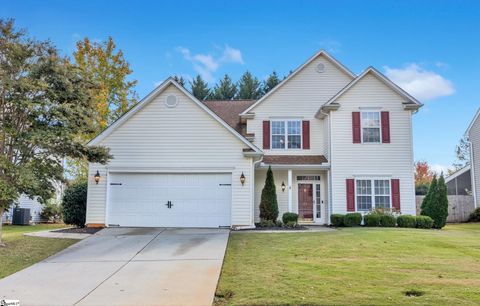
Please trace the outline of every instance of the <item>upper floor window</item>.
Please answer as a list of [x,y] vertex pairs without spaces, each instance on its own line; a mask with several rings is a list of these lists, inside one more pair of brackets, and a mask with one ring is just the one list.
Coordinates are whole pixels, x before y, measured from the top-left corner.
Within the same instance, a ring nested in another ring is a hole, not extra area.
[[302,124],[300,120],[275,120],[271,122],[271,139],[272,149],[302,149]]
[[362,140],[363,143],[381,143],[381,127],[380,112],[376,111],[369,111],[367,112],[362,112],[361,115]]
[[376,208],[381,208],[390,209],[391,203],[390,180],[386,179],[360,179],[356,181],[357,211],[369,211]]

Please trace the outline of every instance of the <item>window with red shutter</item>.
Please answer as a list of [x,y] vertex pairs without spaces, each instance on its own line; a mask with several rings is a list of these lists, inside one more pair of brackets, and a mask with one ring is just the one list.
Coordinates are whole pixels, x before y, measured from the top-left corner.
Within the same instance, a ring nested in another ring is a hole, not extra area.
[[310,149],[310,122],[308,121],[302,121],[302,137],[303,149]]
[[353,139],[353,143],[361,143],[361,127],[360,112],[352,112],[352,129]]
[[387,111],[382,111],[381,114],[381,118],[382,138],[382,143],[390,143],[390,129],[389,112]]
[[350,212],[354,212],[355,210],[355,183],[354,179],[346,179],[346,191],[347,207],[347,211]]
[[270,121],[263,121],[263,149],[270,149]]

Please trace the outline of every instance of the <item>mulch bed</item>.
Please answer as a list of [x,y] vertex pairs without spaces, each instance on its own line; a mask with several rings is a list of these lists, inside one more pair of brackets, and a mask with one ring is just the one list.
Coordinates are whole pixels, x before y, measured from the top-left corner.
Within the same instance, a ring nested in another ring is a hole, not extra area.
[[261,231],[285,231],[304,230],[308,230],[308,228],[304,226],[298,226],[293,228],[291,227],[276,227],[278,226],[272,227],[260,227],[256,226],[256,228],[250,230]]
[[86,227],[82,228],[71,228],[56,230],[52,232],[70,233],[89,234],[94,234],[102,229],[103,228],[93,228]]

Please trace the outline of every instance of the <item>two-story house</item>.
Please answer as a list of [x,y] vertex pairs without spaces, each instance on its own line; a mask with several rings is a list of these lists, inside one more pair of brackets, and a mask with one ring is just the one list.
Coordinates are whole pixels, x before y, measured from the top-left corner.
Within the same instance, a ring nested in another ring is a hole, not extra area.
[[471,184],[472,194],[474,198],[474,208],[479,207],[480,201],[480,108],[475,115],[466,132],[466,134],[470,143],[470,165],[465,168],[470,172],[471,178]]
[[285,212],[297,212],[302,221],[328,225],[332,213],[360,212],[365,213],[379,207],[397,210],[404,214],[415,214],[415,205],[412,130],[412,115],[423,105],[372,67],[357,76],[323,50],[309,59],[258,101],[200,101],[172,79],[168,79],[122,117],[89,143],[109,147],[114,157],[106,166],[91,163],[88,193],[87,222],[88,226],[251,227],[259,218],[259,202],[268,167],[272,166],[277,192],[280,216]]

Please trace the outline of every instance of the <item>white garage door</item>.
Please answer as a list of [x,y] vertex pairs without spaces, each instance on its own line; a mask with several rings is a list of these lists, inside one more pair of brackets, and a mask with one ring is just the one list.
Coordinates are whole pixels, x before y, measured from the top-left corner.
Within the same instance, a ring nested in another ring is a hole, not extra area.
[[231,186],[231,174],[147,174],[111,173],[109,181],[109,197],[107,221],[109,225],[149,227],[209,227],[230,226]]

